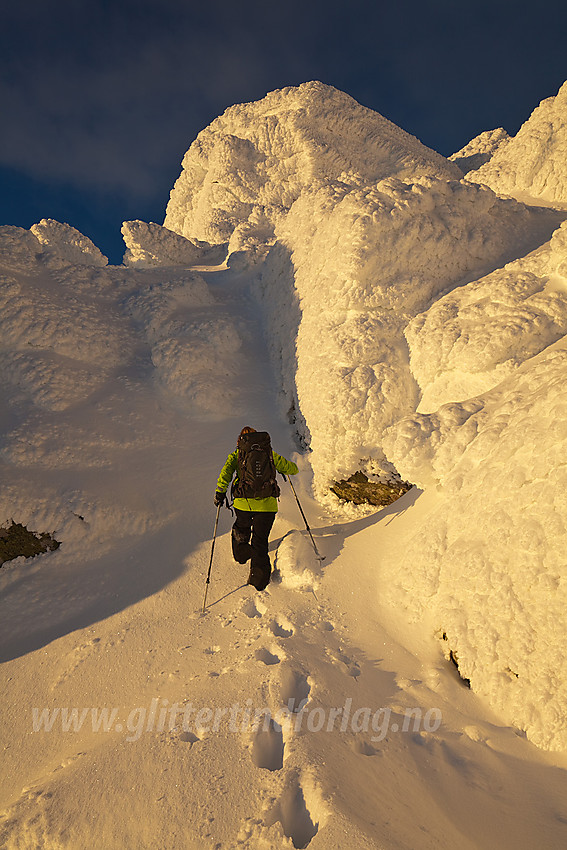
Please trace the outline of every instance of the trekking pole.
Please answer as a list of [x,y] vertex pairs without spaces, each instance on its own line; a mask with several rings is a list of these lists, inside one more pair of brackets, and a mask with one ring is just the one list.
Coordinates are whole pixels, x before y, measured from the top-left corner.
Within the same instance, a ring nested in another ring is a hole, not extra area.
[[203,604],[202,613],[205,613],[208,590],[210,582],[210,578],[212,565],[213,561],[213,556],[220,511],[222,504],[218,504],[215,524],[211,550],[210,560],[206,582],[205,594]]
[[[306,528],[308,532],[315,551],[316,557],[321,561],[325,560],[325,556],[320,554],[316,546],[312,533],[301,505],[296,492],[290,475],[288,478],[290,484],[299,508],[300,512],[305,523]],[[284,474],[284,480],[286,477]]]

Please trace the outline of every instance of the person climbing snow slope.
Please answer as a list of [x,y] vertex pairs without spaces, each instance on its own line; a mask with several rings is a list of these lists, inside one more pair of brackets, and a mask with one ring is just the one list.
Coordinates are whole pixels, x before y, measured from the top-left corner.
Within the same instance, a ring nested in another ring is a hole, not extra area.
[[258,590],[265,589],[271,578],[271,564],[268,552],[269,535],[275,519],[278,508],[277,498],[280,492],[276,479],[276,471],[294,476],[298,471],[296,464],[273,452],[269,434],[247,426],[239,434],[236,450],[230,453],[218,478],[214,502],[216,506],[222,505],[226,498],[226,492],[234,476],[231,492],[236,518],[232,528],[231,536],[233,557],[239,563],[251,562],[248,582]]

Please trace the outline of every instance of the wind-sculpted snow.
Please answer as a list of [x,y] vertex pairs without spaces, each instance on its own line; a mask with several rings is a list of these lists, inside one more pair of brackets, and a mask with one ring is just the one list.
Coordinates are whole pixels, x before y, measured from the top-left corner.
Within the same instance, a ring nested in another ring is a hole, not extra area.
[[556,96],[543,100],[513,138],[499,149],[489,161],[478,169],[467,174],[467,179],[488,185],[497,193],[521,197],[525,195],[551,203],[567,204],[567,83],[565,83]]
[[477,169],[482,165],[489,161],[496,152],[504,148],[506,144],[510,141],[510,135],[502,128],[498,128],[494,130],[483,132],[473,139],[459,151],[447,158],[456,164],[464,174]]
[[563,223],[551,240],[528,257],[517,260],[481,279],[460,287],[435,302],[427,311],[416,316],[404,331],[409,346],[411,371],[420,386],[421,398],[419,408],[420,412],[431,412],[446,403],[470,398],[490,389],[515,371],[521,363],[538,353],[567,333],[567,223]]
[[179,403],[194,414],[210,414],[215,416],[226,408],[235,413],[240,410],[235,376],[241,363],[241,338],[235,325],[234,319],[215,306],[215,301],[203,279],[196,274],[187,273],[176,280],[155,285],[133,296],[127,303],[128,309],[143,330],[149,344],[151,360],[157,379]]
[[274,226],[285,215],[304,189],[326,180],[338,180],[364,187],[390,176],[415,178],[423,176],[450,178],[460,178],[458,168],[374,111],[361,106],[349,96],[318,81],[272,92],[260,101],[232,106],[198,135],[184,157],[182,172],[171,193],[164,226],[188,238],[220,243],[231,240],[230,251],[261,246],[273,239]]
[[[168,469],[155,443],[173,441],[170,432],[171,411],[164,412],[155,400],[164,392],[171,405],[197,416],[218,416],[223,409],[239,410],[233,383],[242,341],[233,321],[220,309],[203,279],[194,273],[170,268],[167,273],[105,266],[69,261],[88,240],[56,222],[43,222],[53,241],[41,243],[32,232],[12,227],[0,228],[0,368],[2,372],[3,403],[0,412],[0,461],[2,485],[0,489],[0,523],[14,517],[33,528],[56,530],[67,551],[69,546],[85,561],[94,557],[93,539],[99,556],[116,537],[140,534],[161,526],[168,517],[168,498],[154,505],[139,499],[134,487],[125,494],[115,478],[115,466],[126,455],[145,458],[149,468],[156,462]],[[74,240],[67,251],[56,245],[54,235],[63,238],[67,233]],[[158,425],[167,436],[155,438]]]
[[98,263],[74,265],[50,253],[45,254],[36,236],[20,228],[0,228],[0,361],[2,365],[4,386],[32,398],[35,404],[54,410],[61,410],[90,394],[131,351],[132,339],[116,314],[108,311],[109,290],[112,285],[107,269],[96,267]]
[[39,262],[44,268],[63,269],[72,265],[83,267],[79,275],[84,277],[89,267],[105,267],[108,262],[106,258],[90,239],[71,226],[49,219],[43,219],[29,230],[13,226],[0,226],[0,266],[8,267],[37,269]]
[[403,587],[394,575],[392,601],[404,601],[415,617],[429,610],[438,629],[446,633],[463,676],[513,723],[525,730],[532,741],[545,748],[562,749],[567,746],[564,718],[567,710],[564,613],[567,602],[564,577],[567,428],[567,400],[564,392],[567,361],[567,224],[562,225],[547,244],[528,256],[448,294],[408,324],[406,332],[411,354],[411,367],[422,392],[419,412],[402,420],[387,430],[383,443],[386,454],[404,476],[426,489],[437,489],[441,502],[413,535],[407,558],[416,567],[404,574]]
[[[312,450],[311,460],[320,497],[330,481],[362,467],[373,473],[383,460],[380,449],[383,431],[395,421],[415,409],[419,401],[418,388],[410,369],[404,330],[409,320],[427,307],[439,293],[517,257],[546,239],[559,220],[551,211],[531,211],[516,202],[500,200],[489,190],[466,183],[426,179],[408,183],[392,178],[365,190],[335,183],[302,195],[276,229],[277,241],[261,275],[275,362],[279,363],[289,408],[298,422],[299,431]],[[298,330],[291,334],[286,315]]]
[[226,258],[227,246],[219,245],[212,246],[207,243],[192,241],[160,225],[137,220],[123,223],[122,232],[127,249],[124,256],[124,264],[131,267],[146,268],[158,266],[172,267],[179,266],[189,266],[198,264],[213,265],[221,262]]
[[51,219],[42,219],[38,224],[34,224],[30,229],[42,245],[46,246],[52,251],[54,255],[66,262],[82,265],[102,267],[108,265],[108,260],[93,243],[90,239],[71,226]]
[[564,654],[567,589],[565,578],[567,465],[567,399],[565,393],[567,343],[563,339],[519,367],[517,372],[488,394],[461,404],[449,404],[428,415],[413,415],[392,428],[385,437],[385,450],[404,475],[426,487],[437,486],[441,500],[414,534],[405,558],[412,567],[402,577],[392,575],[391,601],[404,604],[419,618],[427,609],[438,629],[444,631],[458,660],[461,674],[470,679],[473,690],[484,695],[510,722],[525,730],[534,744],[555,750],[567,748],[567,662]]

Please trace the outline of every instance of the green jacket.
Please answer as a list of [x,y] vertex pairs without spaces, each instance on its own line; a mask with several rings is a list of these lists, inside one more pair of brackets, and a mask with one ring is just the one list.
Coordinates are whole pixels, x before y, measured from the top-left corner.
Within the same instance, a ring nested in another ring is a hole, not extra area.
[[[235,508],[246,511],[273,512],[277,512],[278,508],[278,504],[277,497],[270,497],[258,499],[249,498],[235,498],[233,503]],[[216,490],[223,493],[227,490],[235,473],[238,469],[238,454],[236,450],[230,453],[223,467],[218,479]],[[299,468],[292,462],[272,451],[274,463],[277,471],[285,474],[292,475],[297,474]]]

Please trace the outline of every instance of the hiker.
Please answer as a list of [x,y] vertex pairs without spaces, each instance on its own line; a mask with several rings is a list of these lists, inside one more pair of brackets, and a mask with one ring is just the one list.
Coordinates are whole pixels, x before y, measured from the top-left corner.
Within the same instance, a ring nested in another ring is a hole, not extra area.
[[228,486],[236,474],[231,490],[236,517],[231,534],[233,558],[241,564],[251,561],[248,583],[258,590],[264,590],[270,581],[271,565],[268,553],[268,539],[278,508],[277,498],[280,492],[276,479],[276,471],[294,476],[298,471],[297,465],[272,451],[268,432],[257,432],[254,428],[247,426],[242,429],[237,442],[237,449],[229,454],[218,479],[214,502],[217,507],[225,502]]

